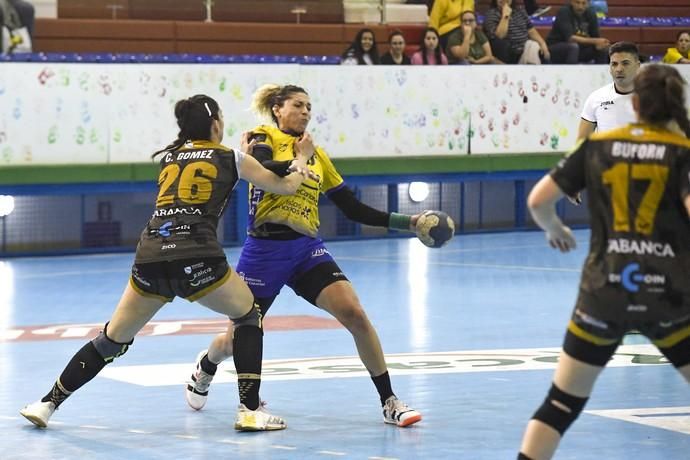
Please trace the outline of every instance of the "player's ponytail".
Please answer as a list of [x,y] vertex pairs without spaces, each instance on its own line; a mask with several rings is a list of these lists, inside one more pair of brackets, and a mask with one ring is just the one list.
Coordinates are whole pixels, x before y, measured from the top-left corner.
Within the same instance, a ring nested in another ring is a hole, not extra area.
[[687,113],[685,106],[685,101],[686,95],[684,90],[685,88],[685,83],[679,75],[677,76],[670,75],[665,78],[665,96],[666,102],[669,108],[672,119],[676,121],[681,130],[684,132],[686,137],[690,138],[690,120],[688,120]]
[[275,84],[265,84],[256,90],[252,98],[251,108],[255,113],[261,117],[268,118],[274,118],[272,111],[272,102],[274,97],[280,90],[280,86]]
[[638,112],[641,120],[651,124],[662,125],[674,120],[686,136],[690,138],[690,124],[685,107],[685,94],[684,90],[685,82],[677,70],[672,66],[656,64],[651,64],[643,67],[635,78],[635,92],[639,99],[639,104]]
[[175,104],[174,113],[180,130],[176,139],[166,147],[153,153],[151,157],[154,158],[158,155],[164,152],[177,150],[182,147],[187,140],[209,140],[211,135],[211,126],[213,120],[219,120],[219,114],[220,108],[216,101],[210,97],[205,95],[196,95],[186,99],[182,99]]

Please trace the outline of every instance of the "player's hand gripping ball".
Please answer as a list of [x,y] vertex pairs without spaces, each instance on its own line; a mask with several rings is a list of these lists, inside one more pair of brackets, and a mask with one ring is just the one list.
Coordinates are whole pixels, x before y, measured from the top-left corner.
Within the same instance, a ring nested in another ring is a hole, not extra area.
[[440,248],[450,241],[454,235],[455,228],[453,219],[443,211],[425,211],[418,219],[416,223],[416,234],[420,241],[425,245],[432,248]]

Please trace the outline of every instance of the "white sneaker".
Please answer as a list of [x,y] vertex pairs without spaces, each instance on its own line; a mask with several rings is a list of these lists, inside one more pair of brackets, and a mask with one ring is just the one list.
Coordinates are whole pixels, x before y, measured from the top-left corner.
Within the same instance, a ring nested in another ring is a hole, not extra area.
[[396,396],[391,396],[384,402],[383,410],[384,422],[387,423],[396,425],[400,427],[405,427],[413,424],[419,422],[422,418],[421,414],[417,411],[410,408],[403,402],[399,400]]
[[257,410],[251,411],[243,404],[239,405],[234,428],[239,431],[265,431],[282,430],[288,427],[283,418],[271,414],[265,409],[263,401]]
[[48,421],[56,409],[55,405],[52,401],[44,402],[39,400],[26,406],[20,410],[20,414],[37,426],[43,428],[47,427]]
[[189,381],[186,387],[185,394],[186,400],[189,406],[195,410],[199,410],[203,408],[207,400],[209,387],[212,381],[214,376],[203,371],[200,364],[203,357],[207,354],[207,350],[202,350],[197,357],[195,370],[191,377],[191,381]]

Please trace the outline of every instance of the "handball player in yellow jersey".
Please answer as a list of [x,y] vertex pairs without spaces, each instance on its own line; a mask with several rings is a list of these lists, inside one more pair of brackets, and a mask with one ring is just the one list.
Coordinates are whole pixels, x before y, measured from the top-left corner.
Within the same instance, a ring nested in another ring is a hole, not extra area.
[[[252,155],[264,166],[280,176],[285,175],[297,154],[310,154],[308,165],[311,175],[292,196],[281,196],[267,191],[255,185],[251,186],[248,236],[236,269],[248,284],[264,316],[283,286],[288,285],[297,295],[334,316],[353,336],[360,358],[368,371],[380,396],[384,422],[403,427],[421,421],[421,414],[407,406],[394,394],[379,338],[352,286],[318,235],[319,221],[318,198],[323,192],[349,219],[369,225],[412,231],[419,215],[412,216],[379,211],[362,203],[346,185],[325,151],[314,143],[306,130],[311,117],[311,102],[306,90],[296,86],[265,85],[254,93],[253,107],[258,114],[270,116],[276,126],[262,125],[253,130],[251,139]],[[232,355],[232,330],[218,335],[207,349],[198,354],[196,367],[186,391],[187,402],[194,409],[201,409],[206,401],[210,384],[218,364]]]

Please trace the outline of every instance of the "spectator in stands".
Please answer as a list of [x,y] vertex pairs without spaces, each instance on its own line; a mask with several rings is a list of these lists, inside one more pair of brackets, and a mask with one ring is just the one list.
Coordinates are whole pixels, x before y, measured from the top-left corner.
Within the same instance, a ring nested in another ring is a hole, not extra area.
[[389,49],[380,59],[380,64],[385,65],[411,65],[411,60],[404,52],[406,44],[405,39],[401,31],[396,29],[389,34],[388,44],[389,42]]
[[420,44],[419,50],[412,55],[411,60],[412,65],[447,65],[448,61],[439,43],[439,35],[436,29],[429,27],[427,28]]
[[[30,35],[33,37],[33,33],[35,20],[35,10],[32,4],[24,0],[0,0],[0,15],[4,15],[0,19],[4,19],[5,12],[8,10],[7,5],[14,9],[18,15],[18,18],[22,26],[27,28]],[[0,21],[1,24],[4,21]]]
[[374,33],[372,29],[364,28],[359,31],[351,44],[343,54],[341,64],[346,65],[375,65],[380,63]]
[[489,39],[494,56],[504,63],[512,64],[516,63],[525,64],[539,64],[550,60],[550,53],[545,41],[534,27],[523,7],[519,6],[511,8],[512,0],[491,0],[491,7],[487,12],[483,28]]
[[448,38],[448,42],[446,52],[449,64],[469,63],[470,64],[479,64],[502,63],[494,59],[490,45],[487,37],[481,30],[477,29],[477,22],[475,13],[472,11],[466,11],[461,14],[462,27],[451,32]]
[[686,31],[683,31],[677,34],[676,48],[668,48],[666,53],[663,58],[662,62],[669,64],[690,64],[690,32]]
[[475,4],[474,0],[434,0],[429,16],[429,22],[428,26],[438,31],[441,50],[446,50],[449,36],[454,31],[460,29],[461,25],[461,13],[465,11],[475,11]]
[[[0,0],[0,28],[5,26],[10,30],[26,27],[30,40],[33,40],[33,36],[35,17],[35,10],[32,4],[24,0]],[[10,46],[2,43],[2,35],[0,35],[0,50]]]
[[600,64],[608,62],[608,48],[610,44],[609,40],[600,36],[598,21],[595,11],[589,5],[588,0],[570,0],[570,4],[560,8],[547,39],[553,63],[566,64],[586,63],[593,61]]

